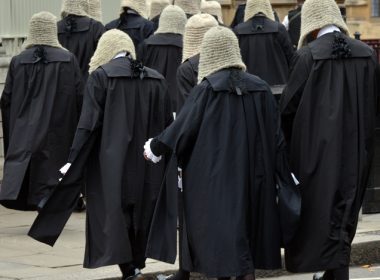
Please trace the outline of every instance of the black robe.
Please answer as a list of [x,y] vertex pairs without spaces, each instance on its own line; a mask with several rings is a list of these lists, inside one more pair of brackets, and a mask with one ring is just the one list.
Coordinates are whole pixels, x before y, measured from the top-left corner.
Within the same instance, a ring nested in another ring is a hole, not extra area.
[[74,55],[67,51],[59,48],[35,46],[14,57],[11,62],[4,90],[1,99],[1,108],[3,123],[5,153],[4,174],[0,192],[0,198],[1,204],[12,209],[25,210],[33,210],[57,183],[59,177],[58,170],[66,162],[79,118],[82,100],[83,85],[79,66]]
[[161,14],[159,15],[158,15],[151,19],[150,20],[153,24],[154,28],[154,32],[158,29],[159,25],[159,22]]
[[146,67],[144,71],[144,78],[140,80],[140,74],[137,67],[132,73],[131,64],[128,58],[118,58],[99,68],[90,75],[87,85],[82,112],[69,160],[73,165],[40,213],[29,234],[34,238],[51,246],[55,243],[70,215],[80,189],[74,184],[76,172],[86,169],[85,180],[86,184],[87,206],[86,249],[84,267],[89,268],[133,262],[141,269],[145,266],[145,250],[150,224],[165,169],[165,161],[157,166],[146,162],[142,154],[145,141],[162,131],[172,120],[170,103],[164,78],[157,72]]
[[59,41],[63,47],[75,54],[79,63],[84,81],[87,81],[88,76],[89,64],[92,57],[97,47],[98,42],[105,30],[103,24],[93,19],[83,16],[78,16],[70,15],[58,22],[58,35]]
[[[226,69],[209,76],[199,85],[194,88],[174,123],[154,140],[173,151],[173,155],[164,186],[160,194],[151,230],[146,256],[166,262],[174,262],[176,257],[177,193],[176,167],[178,163],[183,170],[183,241],[180,245],[182,252],[182,266],[185,270],[203,273],[210,277],[224,277],[244,275],[254,272],[254,268],[276,269],[281,267],[281,233],[276,198],[275,173],[286,164],[285,153],[276,102],[267,84],[258,78],[237,69]],[[155,145],[151,145],[153,152],[157,152]]]
[[287,31],[282,24],[271,20],[262,15],[258,15],[245,22],[235,27],[234,31],[238,37],[243,60],[247,67],[247,71],[250,73],[258,76],[270,85],[281,85],[286,84],[288,77],[289,65],[293,55],[294,50]]
[[198,54],[186,60],[182,63],[178,69],[177,74],[177,86],[178,90],[177,97],[177,114],[179,113],[191,91],[198,83],[198,72],[200,55]]
[[137,14],[133,13],[124,12],[124,13],[120,15],[120,18],[112,21],[105,26],[106,30],[117,29],[121,30],[128,34],[132,40],[135,46],[136,50],[137,50],[139,46],[143,41],[154,33],[154,23],[148,20]]
[[138,57],[143,63],[145,65],[156,70],[164,76],[167,82],[173,111],[176,111],[177,101],[177,82],[176,75],[178,67],[181,65],[183,44],[183,37],[181,34],[165,33],[159,33],[154,35],[153,35],[144,41],[140,46]]
[[351,243],[354,237],[357,225],[359,212],[368,180],[374,153],[374,144],[375,118],[379,79],[378,64],[373,50],[362,42],[341,35],[351,50],[351,58],[334,59],[333,44],[337,49],[345,44],[334,40],[340,33],[330,33],[319,38],[297,52],[293,62],[289,82],[283,94],[281,107],[284,131],[289,144],[291,165],[301,184],[303,203],[300,227],[293,242],[286,251],[286,261],[287,269],[293,272],[313,272],[347,267],[350,262]]
[[289,25],[288,30],[289,36],[293,45],[296,50],[299,42],[301,29],[301,14],[302,6],[297,7],[299,8],[289,11],[288,15]]

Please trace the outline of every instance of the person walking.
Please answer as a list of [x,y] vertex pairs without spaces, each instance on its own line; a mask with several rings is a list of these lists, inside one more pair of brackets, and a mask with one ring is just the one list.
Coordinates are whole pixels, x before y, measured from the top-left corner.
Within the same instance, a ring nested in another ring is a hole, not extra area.
[[59,177],[58,169],[68,158],[81,110],[83,91],[83,81],[78,63],[74,55],[62,47],[58,40],[57,33],[57,21],[55,16],[47,12],[40,12],[32,16],[29,25],[29,33],[22,52],[12,58],[0,104],[3,124],[5,160],[3,180],[0,189],[0,203],[7,208],[22,210],[37,210],[40,202],[49,194],[58,181]]
[[362,42],[349,37],[349,31],[334,0],[308,0],[303,4],[301,20],[301,34],[297,52],[292,63],[290,78],[281,100],[282,121],[285,134],[289,144],[291,168],[300,182],[303,201],[300,225],[294,240],[286,249],[286,266],[290,272],[307,272],[326,271],[323,277],[315,276],[315,279],[333,280],[348,280],[351,246],[356,231],[359,213],[368,183],[374,153],[375,119],[378,108],[379,80],[379,68],[376,54],[372,48]]

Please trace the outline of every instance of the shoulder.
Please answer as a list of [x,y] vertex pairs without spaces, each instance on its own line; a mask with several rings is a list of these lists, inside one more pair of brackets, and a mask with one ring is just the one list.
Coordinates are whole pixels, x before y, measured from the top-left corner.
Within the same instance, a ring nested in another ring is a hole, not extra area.
[[99,29],[104,29],[104,26],[101,22],[94,19],[91,19],[91,24],[94,28]]
[[238,34],[242,31],[252,26],[252,19],[249,20],[245,22],[243,22],[234,27],[233,31]]
[[72,61],[76,60],[76,56],[72,53],[69,51],[65,49],[54,47],[46,47],[46,51],[50,54],[60,57],[60,58]]
[[146,77],[148,78],[160,80],[165,80],[164,76],[162,75],[157,71],[153,69],[148,67],[144,67],[146,73]]
[[354,53],[354,56],[356,53],[367,54],[368,56],[372,56],[374,53],[375,52],[373,48],[372,48],[367,44],[359,40],[354,39],[347,36],[346,35],[346,39],[350,45]]
[[182,81],[183,79],[188,80],[193,78],[196,74],[194,69],[190,61],[189,60],[185,60],[178,68],[177,73],[177,79],[178,81]]
[[108,77],[106,71],[101,67],[99,67],[90,74],[88,79],[88,83],[97,84],[102,84],[102,80],[103,81],[107,80]]
[[105,28],[108,30],[117,28],[120,22],[120,20],[118,19],[116,19],[112,21],[105,25]]
[[313,59],[312,52],[309,46],[304,46],[296,51],[293,57],[294,60],[311,60]]

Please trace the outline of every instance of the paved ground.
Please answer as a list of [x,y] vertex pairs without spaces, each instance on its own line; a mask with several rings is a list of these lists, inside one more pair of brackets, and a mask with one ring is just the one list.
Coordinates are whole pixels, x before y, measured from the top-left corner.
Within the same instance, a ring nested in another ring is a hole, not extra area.
[[[353,280],[380,280],[380,266],[373,266],[371,267],[363,267],[355,268],[351,269],[350,274],[350,279]],[[310,274],[304,274],[302,275],[293,275],[280,277],[274,279],[283,280],[312,280],[314,275]],[[272,278],[261,278],[264,280],[275,280]]]
[[[67,225],[61,237],[54,248],[49,247],[33,240],[26,235],[36,215],[35,213],[28,213],[12,211],[0,207],[0,280],[11,279],[25,279],[56,280],[79,279],[83,280],[88,279],[118,279],[121,275],[116,267],[110,267],[93,270],[82,269],[82,265],[84,250],[84,228],[85,214],[74,214]],[[357,247],[354,254],[354,260],[356,264],[367,264],[375,261],[380,264],[380,215],[365,215],[360,225],[357,237],[355,241]],[[146,273],[155,273],[173,271],[177,267],[150,260],[148,259]],[[357,278],[370,278],[362,280],[371,280],[371,275],[375,275],[380,280],[380,269],[376,268],[373,273],[366,269],[360,268],[355,270],[353,275]],[[270,278],[287,280],[294,279],[311,279],[310,275],[303,275],[299,276],[288,276],[281,278]],[[262,277],[269,275],[273,277],[284,273],[280,271],[268,274],[259,272]],[[198,275],[193,278],[200,278]]]

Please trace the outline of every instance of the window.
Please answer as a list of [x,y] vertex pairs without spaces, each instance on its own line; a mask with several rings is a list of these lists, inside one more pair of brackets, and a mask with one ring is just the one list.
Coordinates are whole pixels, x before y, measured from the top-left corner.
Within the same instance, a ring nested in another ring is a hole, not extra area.
[[371,16],[374,17],[380,17],[380,0],[371,0],[372,4],[372,12]]

